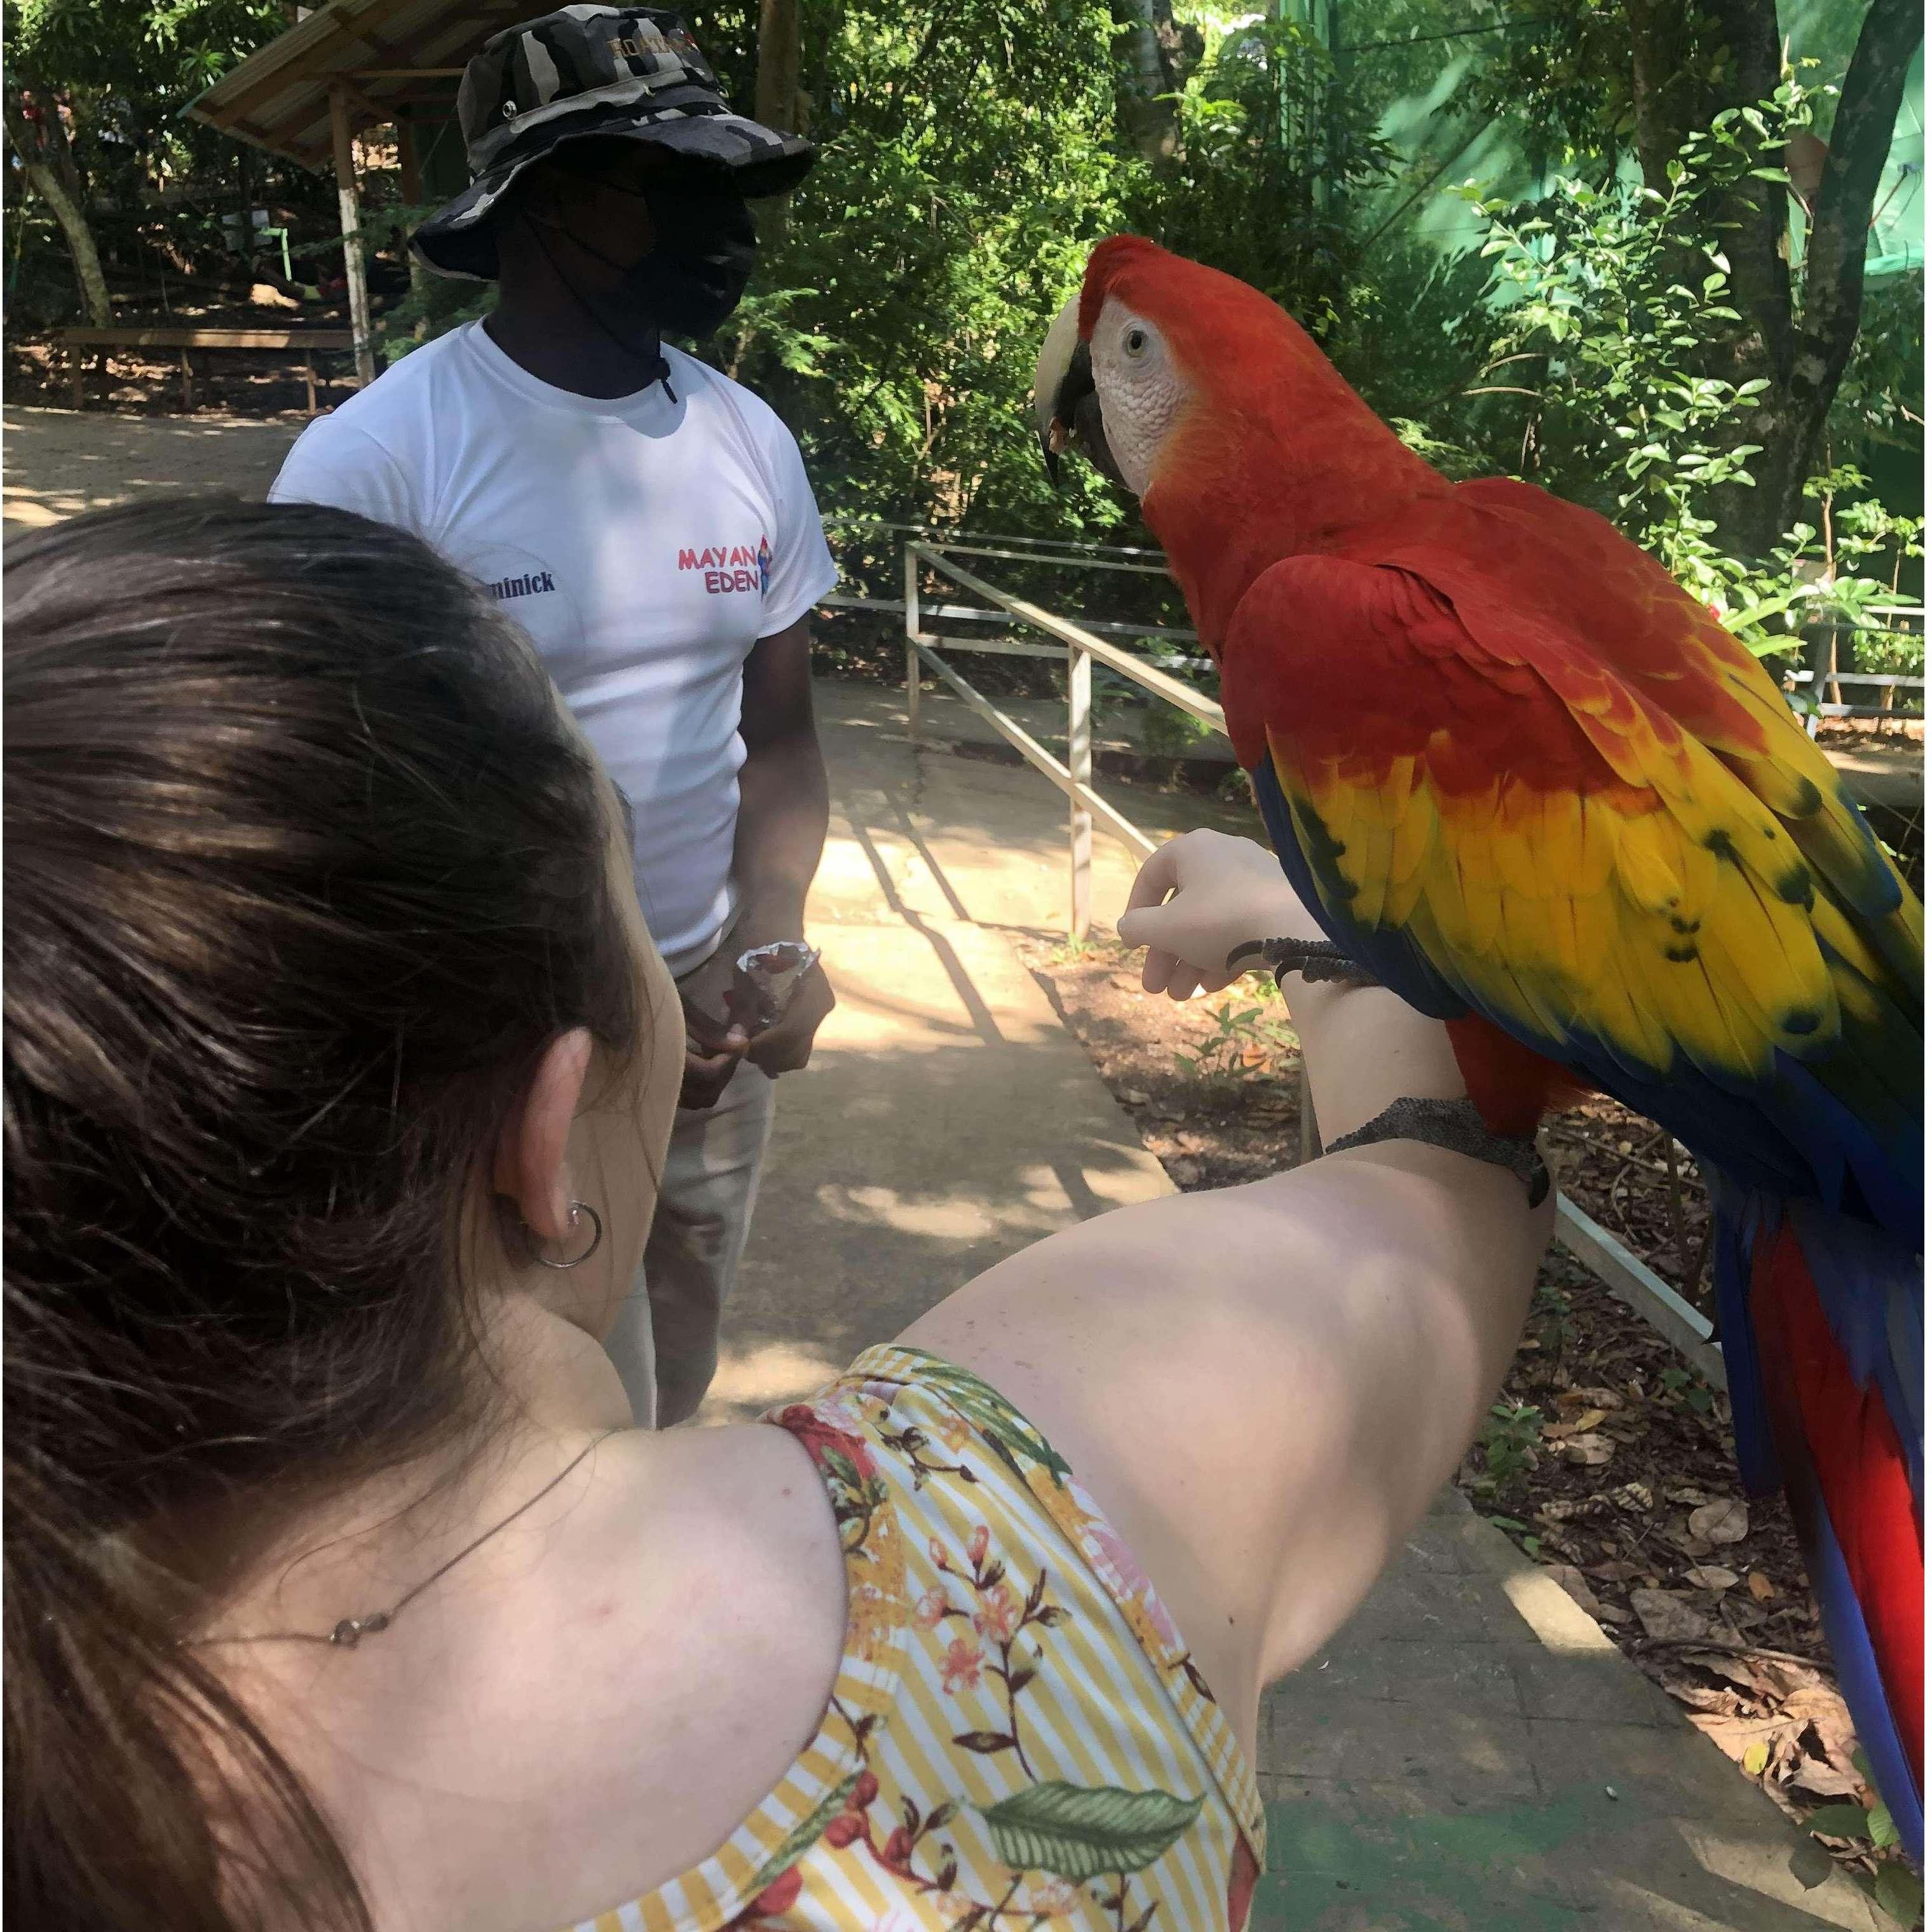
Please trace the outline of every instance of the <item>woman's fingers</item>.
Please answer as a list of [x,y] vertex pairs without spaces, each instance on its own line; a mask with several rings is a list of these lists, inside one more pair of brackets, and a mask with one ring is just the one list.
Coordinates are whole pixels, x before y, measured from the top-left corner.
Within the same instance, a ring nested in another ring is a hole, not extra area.
[[1201,988],[1202,976],[1196,967],[1183,961],[1177,964],[1168,981],[1166,989],[1170,998],[1178,1001],[1190,999]]
[[1157,994],[1166,991],[1171,978],[1181,964],[1174,954],[1150,946],[1143,964],[1142,984],[1144,992]]
[[1170,840],[1151,854],[1142,866],[1131,888],[1126,908],[1127,914],[1160,905],[1176,887],[1178,881],[1178,840]]

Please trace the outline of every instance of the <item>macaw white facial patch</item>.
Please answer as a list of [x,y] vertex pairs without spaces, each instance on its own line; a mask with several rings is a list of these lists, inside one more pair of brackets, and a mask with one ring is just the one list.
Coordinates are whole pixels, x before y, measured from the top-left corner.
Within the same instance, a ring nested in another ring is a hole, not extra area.
[[1108,444],[1129,486],[1137,496],[1144,496],[1156,469],[1160,448],[1174,427],[1192,392],[1175,365],[1159,328],[1132,312],[1118,297],[1110,296],[1103,304],[1091,336],[1090,350],[1094,380]]

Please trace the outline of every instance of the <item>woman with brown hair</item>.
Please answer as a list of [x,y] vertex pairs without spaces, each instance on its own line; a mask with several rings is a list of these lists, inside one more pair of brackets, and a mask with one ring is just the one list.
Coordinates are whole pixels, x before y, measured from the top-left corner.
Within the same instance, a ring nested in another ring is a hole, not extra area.
[[[6,1901],[35,1928],[547,1928],[1240,1926],[1261,1864],[1260,1812],[1248,1763],[1259,1690],[1334,1630],[1455,1462],[1505,1366],[1549,1222],[1504,1167],[1412,1142],[1382,1142],[1257,1185],[1107,1214],[994,1268],[772,1426],[640,1432],[602,1344],[641,1252],[683,1060],[679,1006],[630,892],[627,817],[514,628],[416,539],[334,510],[190,502],[85,518],[22,542],[6,572]],[[1313,932],[1265,854],[1196,834],[1150,860],[1126,928],[1150,945],[1149,986],[1192,992],[1243,938]],[[1461,1091],[1442,1032],[1373,989],[1289,982],[1324,1121],[1340,1133],[1402,1096]]]

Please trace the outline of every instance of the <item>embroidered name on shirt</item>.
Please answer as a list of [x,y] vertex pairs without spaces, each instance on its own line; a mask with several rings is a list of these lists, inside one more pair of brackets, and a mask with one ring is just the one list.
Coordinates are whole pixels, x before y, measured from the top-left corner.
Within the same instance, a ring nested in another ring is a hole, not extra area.
[[700,549],[680,548],[676,555],[679,571],[702,571],[706,592],[713,595],[755,591],[763,596],[769,586],[770,549],[768,539],[762,536],[755,548],[742,545],[723,545]]
[[490,583],[487,587],[492,596],[500,601],[526,596],[554,592],[555,587],[552,573],[544,571],[519,576],[502,578]]

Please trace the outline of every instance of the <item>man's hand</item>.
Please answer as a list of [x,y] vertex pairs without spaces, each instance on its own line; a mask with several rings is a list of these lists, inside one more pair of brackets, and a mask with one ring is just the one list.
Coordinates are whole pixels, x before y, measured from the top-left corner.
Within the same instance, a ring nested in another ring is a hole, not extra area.
[[808,1062],[816,1032],[836,1005],[836,997],[821,964],[815,964],[799,982],[784,1011],[776,1024],[753,1035],[744,1049],[744,1057],[770,1078],[804,1068]]
[[684,1076],[678,1105],[685,1110],[707,1111],[715,1106],[746,1053],[747,1036],[741,1027],[725,1027],[687,1000],[683,1003],[687,1034]]

